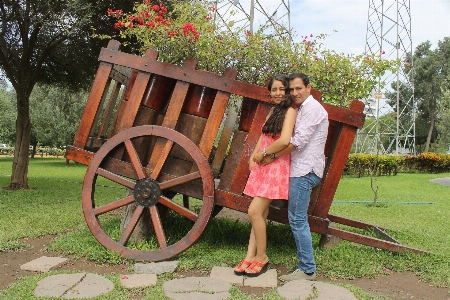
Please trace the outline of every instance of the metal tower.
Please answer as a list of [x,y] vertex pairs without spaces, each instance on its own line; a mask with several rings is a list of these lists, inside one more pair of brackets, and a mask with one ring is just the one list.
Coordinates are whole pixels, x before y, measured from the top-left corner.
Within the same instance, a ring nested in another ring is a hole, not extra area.
[[[371,98],[365,99],[367,119],[365,127],[358,132],[356,144],[356,152],[390,154],[416,154],[415,143],[415,123],[417,107],[414,98],[414,85],[412,79],[412,57],[413,51],[412,47],[411,28],[410,0],[369,0],[369,4],[366,41],[366,53],[378,55],[383,59],[393,60],[398,59],[402,61],[402,66],[394,73],[388,73],[379,79],[379,84]],[[385,84],[383,89],[381,83]]]
[[[208,4],[216,8],[215,9],[213,16],[216,23],[219,27],[226,28],[232,28],[239,30],[248,30],[252,33],[263,25],[267,34],[282,35],[289,35],[292,39],[290,29],[290,0],[210,0]],[[281,31],[279,26],[275,25],[282,25],[286,30]]]

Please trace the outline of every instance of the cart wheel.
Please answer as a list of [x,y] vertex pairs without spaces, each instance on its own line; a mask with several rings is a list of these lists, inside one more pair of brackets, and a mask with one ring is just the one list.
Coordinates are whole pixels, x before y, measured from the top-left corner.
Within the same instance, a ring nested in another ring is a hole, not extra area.
[[[144,261],[159,261],[168,259],[182,252],[192,245],[199,237],[205,228],[211,216],[214,205],[214,182],[212,173],[207,160],[196,145],[185,136],[174,130],[158,126],[149,125],[130,128],[110,138],[98,151],[94,156],[88,167],[83,184],[82,195],[82,207],[87,224],[94,237],[105,247],[127,258]],[[177,144],[190,154],[198,170],[194,167],[190,174],[158,181],[158,177],[174,144]],[[200,180],[203,191],[203,195],[198,208],[189,209],[164,195],[170,188]],[[156,166],[143,166],[133,143],[133,138],[150,138],[157,137],[163,146]],[[130,237],[143,214],[149,214],[153,227],[149,240],[149,246],[142,247],[129,243]],[[97,195],[104,186],[103,182],[109,182],[116,187],[132,189],[132,193],[120,199],[116,199],[108,195]],[[123,212],[125,206],[135,201],[136,207],[128,224],[121,232],[118,220]],[[123,146],[130,159],[131,163],[110,158],[119,145]],[[157,205],[167,208],[172,215],[165,218],[161,218]],[[124,168],[129,168],[128,173],[123,172]],[[178,221],[170,221],[170,216]],[[186,231],[180,234],[180,228]],[[129,176],[130,172],[134,175]]]

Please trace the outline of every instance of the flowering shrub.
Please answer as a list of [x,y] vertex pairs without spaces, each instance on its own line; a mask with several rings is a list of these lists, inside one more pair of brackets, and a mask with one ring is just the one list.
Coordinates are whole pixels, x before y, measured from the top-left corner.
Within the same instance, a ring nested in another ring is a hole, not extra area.
[[[159,60],[180,65],[186,57],[197,59],[199,68],[218,73],[223,72],[231,63],[234,58],[223,43],[236,44],[238,37],[226,32],[221,32],[215,28],[211,15],[213,8],[207,9],[198,0],[190,3],[176,3],[170,12],[163,3],[153,4],[148,0],[141,2],[136,4],[132,13],[124,13],[120,10],[108,9],[108,15],[116,19],[114,26],[119,31],[119,35],[126,40],[124,44],[130,45],[130,40],[135,40],[139,43],[130,46],[142,53],[151,48],[159,51]],[[100,36],[104,38],[113,38],[109,36]],[[236,40],[231,42],[232,37]]]
[[377,156],[372,154],[350,154],[347,161],[344,173],[351,176],[360,177],[370,175],[370,171],[377,162],[377,176],[384,175],[397,175],[398,172],[412,172],[433,173],[450,172],[450,154],[423,153],[416,156],[404,156],[378,155],[378,161],[376,160]]
[[450,172],[450,154],[439,154],[426,152],[416,156],[406,156],[406,166],[408,170],[416,170],[423,173],[433,173]]
[[[138,45],[133,45],[141,54],[151,47],[159,51],[159,60],[181,65],[186,57],[192,57],[198,61],[198,68],[221,74],[228,66],[237,69],[239,80],[264,86],[268,77],[278,73],[302,72],[309,75],[313,86],[322,92],[324,102],[346,107],[352,99],[366,98],[378,83],[378,79],[386,70],[392,70],[399,65],[398,61],[381,60],[381,56],[371,55],[349,55],[339,54],[334,51],[323,49],[325,35],[314,36],[310,34],[301,36],[301,42],[294,42],[289,35],[266,35],[267,28],[263,27],[252,33],[247,30],[236,30],[216,27],[212,16],[214,7],[204,8],[204,2],[194,0],[187,3],[173,3],[173,9],[169,11],[162,3],[155,4],[148,0],[136,4],[132,13],[125,14],[119,9],[108,9],[108,15],[116,19],[114,27],[118,30],[121,37],[127,40],[137,41]],[[275,32],[287,32],[287,29],[277,24],[271,24],[277,27]],[[100,36],[104,38],[113,38],[110,36]],[[295,37],[295,33],[291,31],[291,36]]]

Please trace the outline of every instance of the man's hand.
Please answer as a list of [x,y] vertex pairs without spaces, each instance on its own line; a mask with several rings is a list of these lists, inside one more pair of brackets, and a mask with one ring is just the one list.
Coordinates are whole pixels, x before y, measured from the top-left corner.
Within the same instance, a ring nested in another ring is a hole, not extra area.
[[269,156],[265,156],[260,163],[261,165],[265,165],[264,166],[269,164],[271,163],[276,159],[271,159]]

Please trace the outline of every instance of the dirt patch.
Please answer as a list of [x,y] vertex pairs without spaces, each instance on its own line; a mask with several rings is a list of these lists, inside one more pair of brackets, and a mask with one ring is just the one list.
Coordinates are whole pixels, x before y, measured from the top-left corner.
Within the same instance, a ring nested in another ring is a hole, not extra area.
[[[55,257],[62,256],[55,252],[49,252],[45,251],[47,244],[57,236],[45,236],[34,239],[23,239],[22,242],[31,245],[27,248],[22,250],[14,251],[0,252],[0,263],[1,267],[0,272],[0,289],[4,289],[12,283],[16,282],[17,278],[24,276],[29,276],[37,273],[30,271],[21,270],[20,266],[28,262],[43,256]],[[75,260],[71,255],[65,255],[64,257],[69,259],[66,262],[52,269],[53,270],[71,270],[84,271],[102,274],[117,274],[124,273],[125,266],[115,265],[98,265],[84,258],[82,258]]]
[[[389,275],[381,276],[375,279],[365,279],[345,280],[341,279],[334,281],[356,286],[364,290],[369,293],[389,297],[392,299],[442,299],[446,300],[450,299],[449,289],[432,286],[430,284],[420,281],[419,277],[412,273],[408,272],[401,273],[393,273]],[[20,270],[20,266],[34,259],[44,256],[59,256],[59,253],[49,252],[45,252],[46,245],[56,236],[45,236],[35,239],[24,239],[23,242],[31,246],[21,251],[4,252],[0,253],[0,263],[2,267],[0,273],[0,289],[5,289],[9,285],[16,282],[17,278],[23,276],[29,276],[34,274],[33,272]],[[63,256],[69,258],[67,262],[57,267],[56,270],[69,270],[91,272],[99,274],[121,274],[126,273],[127,266],[117,265],[99,265],[83,258],[75,260],[70,256]],[[260,297],[264,294],[268,293],[271,289],[260,288],[240,287],[245,294]],[[208,276],[208,274],[197,270],[192,270],[185,272],[179,272],[178,276]],[[271,268],[276,268],[279,274],[286,274],[288,270],[283,266],[272,265]],[[333,282],[328,278],[319,276],[317,280],[328,282]]]

